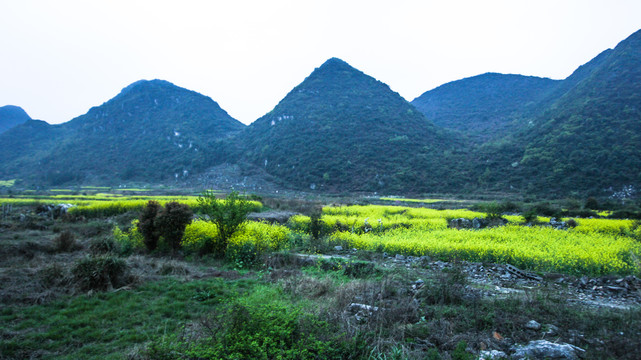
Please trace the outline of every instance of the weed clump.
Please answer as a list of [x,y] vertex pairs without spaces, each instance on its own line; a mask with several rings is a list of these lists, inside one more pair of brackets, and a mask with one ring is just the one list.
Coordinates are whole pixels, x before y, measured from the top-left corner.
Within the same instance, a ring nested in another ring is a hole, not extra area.
[[80,290],[85,291],[93,290],[98,291],[102,291],[123,285],[125,279],[126,263],[121,259],[111,256],[101,256],[97,257],[89,257],[78,261],[72,269],[72,274],[77,285]]
[[57,252],[68,252],[76,250],[81,247],[76,241],[74,234],[67,230],[60,233],[54,240],[54,247]]

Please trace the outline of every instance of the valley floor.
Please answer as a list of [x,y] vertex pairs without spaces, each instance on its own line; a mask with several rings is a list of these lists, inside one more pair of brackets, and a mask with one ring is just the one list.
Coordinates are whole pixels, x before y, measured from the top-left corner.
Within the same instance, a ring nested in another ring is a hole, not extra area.
[[[635,276],[578,277],[547,272],[541,279],[530,278],[502,264],[438,261],[428,257],[394,256],[374,252],[336,248],[326,244],[322,255],[277,252],[264,257],[260,264],[249,269],[210,258],[184,258],[180,256],[134,254],[122,258],[126,271],[119,281],[110,283],[103,289],[85,289],[71,269],[88,256],[108,256],[112,226],[129,224],[131,214],[87,221],[69,222],[41,218],[27,223],[4,222],[0,228],[0,359],[120,359],[265,358],[470,359],[489,353],[519,356],[527,345],[569,345],[570,357],[635,359],[641,351],[641,284]],[[68,230],[78,239],[65,249],[60,245],[59,235]]]

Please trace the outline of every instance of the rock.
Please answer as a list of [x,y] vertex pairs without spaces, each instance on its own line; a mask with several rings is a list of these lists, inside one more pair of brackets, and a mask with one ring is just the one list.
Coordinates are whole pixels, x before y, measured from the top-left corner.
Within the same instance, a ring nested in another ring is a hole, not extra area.
[[480,229],[486,227],[486,223],[485,223],[484,219],[478,218],[474,218],[472,221],[472,228],[476,229]]
[[361,321],[365,320],[371,316],[380,309],[374,306],[358,303],[351,303],[346,310],[350,313],[355,317],[357,321]]
[[480,351],[479,355],[478,360],[482,360],[501,359],[505,359],[507,358],[507,354],[505,352],[497,350],[482,350],[484,351]]
[[465,229],[472,228],[472,222],[468,219],[462,218],[459,218],[455,219],[451,219],[448,225],[451,228],[461,229]]
[[562,230],[566,230],[568,227],[567,223],[564,221],[560,221],[553,217],[553,218],[550,219],[549,225],[557,229]]
[[284,224],[288,222],[288,220],[293,216],[297,214],[289,211],[269,211],[267,212],[255,213],[251,213],[247,215],[247,219],[251,221],[260,221],[267,222],[271,224],[276,223],[280,224]]
[[36,213],[41,216],[44,216],[56,219],[66,214],[71,207],[76,206],[72,204],[66,204],[63,203],[59,204],[44,204],[37,206]]
[[334,249],[336,251],[343,251],[343,247],[339,245],[337,246],[335,246]]
[[526,345],[519,345],[512,347],[513,355],[512,353],[512,358],[517,359],[557,359],[578,360],[580,355],[586,351],[573,345],[562,343],[553,343],[546,340],[537,340],[535,341],[531,341]]
[[395,260],[399,261],[403,261],[405,260],[405,256],[404,256],[400,254],[396,254],[395,259]]
[[525,328],[528,329],[537,331],[541,329],[541,324],[534,320],[530,320],[530,321],[526,323]]
[[416,290],[417,290],[423,287],[424,285],[424,281],[422,279],[418,279],[412,286],[413,289]]
[[556,326],[552,324],[547,324],[544,326],[545,330],[545,334],[550,336],[554,336],[558,335],[559,331],[559,328]]

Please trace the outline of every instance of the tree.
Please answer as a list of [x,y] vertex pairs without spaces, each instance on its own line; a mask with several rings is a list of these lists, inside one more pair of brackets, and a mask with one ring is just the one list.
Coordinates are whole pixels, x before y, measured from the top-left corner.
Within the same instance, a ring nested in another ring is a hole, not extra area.
[[212,245],[212,250],[215,254],[223,256],[227,248],[228,242],[232,235],[241,228],[246,218],[248,213],[252,211],[253,207],[252,203],[245,198],[240,196],[237,192],[230,192],[224,200],[217,200],[213,191],[205,191],[197,200],[199,206],[204,213],[209,216],[211,221],[217,226],[218,233],[216,241]]
[[155,219],[155,224],[158,232],[166,242],[174,251],[178,249],[186,227],[191,221],[193,214],[192,210],[188,205],[179,203],[174,201],[166,204],[164,208],[157,215]]
[[151,199],[143,208],[139,216],[138,228],[144,239],[144,243],[148,250],[152,251],[156,249],[160,235],[155,224],[157,215],[162,208],[161,204],[157,201]]

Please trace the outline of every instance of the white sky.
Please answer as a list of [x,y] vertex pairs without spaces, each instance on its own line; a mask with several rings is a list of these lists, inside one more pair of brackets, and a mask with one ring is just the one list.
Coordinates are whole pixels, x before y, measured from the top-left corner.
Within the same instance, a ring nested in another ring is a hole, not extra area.
[[339,57],[365,73],[383,81],[409,101],[426,91],[450,81],[487,72],[515,73],[561,79],[607,48],[611,48],[641,27],[641,1],[637,0],[513,0],[499,1],[323,0],[233,1],[59,0],[55,1],[0,0],[0,106],[10,104],[23,107],[31,117],[54,123],[65,122],[112,98],[124,87],[139,79],[163,79],[211,97],[232,116],[247,124],[271,110],[290,90],[330,57]]

